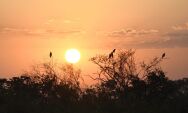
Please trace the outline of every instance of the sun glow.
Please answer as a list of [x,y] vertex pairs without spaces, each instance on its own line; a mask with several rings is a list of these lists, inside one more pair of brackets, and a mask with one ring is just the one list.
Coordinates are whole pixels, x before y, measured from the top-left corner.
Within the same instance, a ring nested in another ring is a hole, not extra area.
[[80,52],[76,49],[70,49],[66,51],[65,56],[66,61],[70,63],[74,63],[73,64],[78,62],[80,59]]

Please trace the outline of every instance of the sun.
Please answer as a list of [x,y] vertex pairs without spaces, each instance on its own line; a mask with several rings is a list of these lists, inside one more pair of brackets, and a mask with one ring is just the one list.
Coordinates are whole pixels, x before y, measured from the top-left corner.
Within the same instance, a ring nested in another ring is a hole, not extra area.
[[70,63],[74,63],[73,64],[78,62],[80,59],[80,52],[76,49],[70,49],[66,51],[65,56],[66,61]]

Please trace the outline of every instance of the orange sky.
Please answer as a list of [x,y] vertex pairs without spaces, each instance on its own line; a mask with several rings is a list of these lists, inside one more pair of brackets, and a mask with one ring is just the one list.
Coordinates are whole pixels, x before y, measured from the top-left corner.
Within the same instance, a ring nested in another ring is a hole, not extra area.
[[76,48],[81,51],[81,61],[76,65],[82,69],[83,69],[83,73],[89,73],[93,71],[93,65],[87,60],[95,54],[110,52],[113,48],[122,49],[134,48],[137,49],[138,59],[152,59],[152,57],[161,55],[165,51],[169,59],[162,64],[164,68],[168,73],[168,76],[175,78],[188,76],[188,72],[186,68],[188,65],[188,17],[187,13],[188,9],[187,5],[188,1],[186,0],[108,0],[96,0],[94,1],[84,0],[18,0],[0,0],[0,49],[1,53],[0,58],[0,77],[11,76],[24,70],[34,63],[48,60],[49,51],[53,51],[55,59],[59,62],[63,62],[65,50],[69,48]]

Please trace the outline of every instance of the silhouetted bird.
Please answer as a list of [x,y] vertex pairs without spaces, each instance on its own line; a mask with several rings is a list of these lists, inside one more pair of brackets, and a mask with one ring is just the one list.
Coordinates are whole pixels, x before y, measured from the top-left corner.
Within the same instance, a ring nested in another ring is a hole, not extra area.
[[51,59],[52,56],[52,52],[51,51],[49,55]]
[[115,48],[112,52],[114,53],[116,50]]
[[109,54],[109,58],[113,58],[113,54],[115,53],[116,49],[115,49]]
[[165,57],[165,53],[163,53],[162,56],[163,59]]

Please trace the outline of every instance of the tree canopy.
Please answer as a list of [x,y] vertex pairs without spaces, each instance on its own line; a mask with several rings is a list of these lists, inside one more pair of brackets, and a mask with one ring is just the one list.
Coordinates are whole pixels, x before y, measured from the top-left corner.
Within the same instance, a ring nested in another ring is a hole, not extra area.
[[96,76],[90,75],[91,79],[98,82],[96,84],[85,88],[81,87],[80,83],[82,80],[81,71],[69,64],[63,65],[59,68],[50,62],[34,66],[32,70],[19,76],[10,78],[0,78],[0,112],[3,113],[89,113],[139,113],[137,112],[146,113],[184,113],[188,112],[188,78],[185,78],[177,80],[170,80],[160,66],[160,62],[164,59],[164,56],[154,58],[151,62],[147,63],[144,62],[137,64],[134,57],[135,51],[131,50],[124,50],[117,52],[113,51],[110,55],[98,55],[90,59],[90,61],[97,65],[99,70]]

